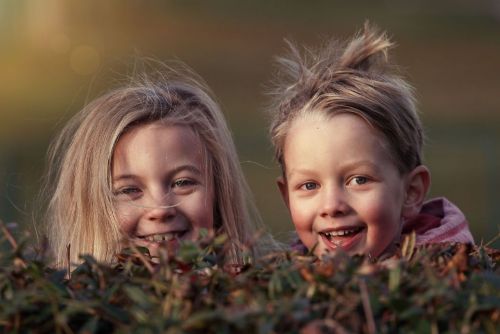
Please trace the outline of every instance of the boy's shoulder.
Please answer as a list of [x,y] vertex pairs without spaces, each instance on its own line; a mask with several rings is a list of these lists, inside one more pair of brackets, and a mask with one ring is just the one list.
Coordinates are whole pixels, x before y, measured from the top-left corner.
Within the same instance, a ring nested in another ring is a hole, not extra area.
[[416,241],[417,245],[433,243],[455,242],[464,243],[470,243],[474,244],[474,240],[470,231],[468,223],[465,216],[457,206],[447,199],[443,197],[438,197],[425,202],[419,214],[415,217],[405,222],[402,233],[405,234],[415,231],[417,239]]
[[307,248],[302,242],[296,233],[293,234],[295,234],[291,240],[290,245],[290,251],[295,252],[301,255],[304,255],[308,253],[308,249]]

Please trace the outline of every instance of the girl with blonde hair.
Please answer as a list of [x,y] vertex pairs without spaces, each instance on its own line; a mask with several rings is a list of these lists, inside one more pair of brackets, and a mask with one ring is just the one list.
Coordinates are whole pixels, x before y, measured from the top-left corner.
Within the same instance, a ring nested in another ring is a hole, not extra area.
[[92,254],[98,261],[111,262],[123,245],[124,238],[147,248],[153,256],[158,255],[159,247],[176,248],[179,241],[197,239],[204,228],[212,235],[227,234],[230,250],[226,257],[231,263],[241,264],[243,260],[243,248],[247,247],[251,255],[259,256],[272,246],[272,238],[259,238],[260,242],[254,240],[259,229],[259,217],[251,201],[232,138],[221,110],[205,84],[189,70],[162,69],[156,79],[145,75],[131,84],[111,91],[88,104],[68,122],[49,149],[47,178],[44,192],[48,198],[45,220],[50,248],[58,266],[76,265],[80,254]]

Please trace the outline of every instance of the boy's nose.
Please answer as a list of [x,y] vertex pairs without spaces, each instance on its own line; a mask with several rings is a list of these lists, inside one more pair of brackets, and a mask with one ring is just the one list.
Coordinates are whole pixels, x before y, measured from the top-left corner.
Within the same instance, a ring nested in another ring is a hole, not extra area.
[[320,209],[320,213],[321,217],[339,217],[347,215],[351,210],[351,208],[348,203],[347,196],[342,189],[337,189],[334,187],[330,187],[329,189],[325,189],[323,193],[321,205]]

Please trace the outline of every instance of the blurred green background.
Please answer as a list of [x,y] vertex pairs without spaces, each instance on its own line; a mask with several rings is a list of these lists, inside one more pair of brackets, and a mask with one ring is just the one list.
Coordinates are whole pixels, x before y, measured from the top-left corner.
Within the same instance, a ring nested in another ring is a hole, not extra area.
[[183,60],[204,77],[219,99],[234,134],[243,167],[265,222],[277,236],[293,229],[275,186],[275,178],[280,174],[272,158],[272,151],[267,135],[267,117],[263,111],[267,102],[265,92],[274,72],[274,56],[285,52],[284,37],[314,47],[327,37],[347,38],[360,28],[367,19],[388,32],[398,44],[392,55],[416,88],[428,138],[424,156],[434,176],[430,195],[444,195],[456,203],[467,215],[477,242],[490,240],[499,233],[500,219],[500,6],[499,0],[481,1],[270,1],[172,1],[122,0],[118,1],[0,0],[0,218],[6,222],[32,223],[33,199],[39,187],[47,144],[64,122],[87,102],[101,94],[131,72],[135,59],[146,56],[162,60],[175,58]]

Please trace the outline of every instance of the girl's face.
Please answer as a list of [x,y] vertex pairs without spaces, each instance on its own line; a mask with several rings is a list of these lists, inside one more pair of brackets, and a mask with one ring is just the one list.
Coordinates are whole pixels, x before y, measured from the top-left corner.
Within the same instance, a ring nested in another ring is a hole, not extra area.
[[279,180],[278,184],[289,210],[298,235],[307,248],[311,249],[315,246],[315,254],[320,255],[326,252],[341,248],[351,254],[364,253],[379,256],[400,238],[406,182],[396,167],[381,135],[360,117],[353,114],[345,113],[328,118],[320,117],[295,120],[286,138],[284,149],[284,161],[286,168],[286,180]]
[[214,202],[214,193],[212,179],[206,173],[204,152],[201,141],[189,127],[174,125],[167,125],[157,122],[136,127],[126,133],[119,139],[113,155],[112,182],[117,214],[122,231],[138,245],[147,247],[152,255],[157,255],[159,246],[163,245],[175,250],[180,240],[192,240],[198,237],[200,229],[207,229],[209,233],[213,232]]

